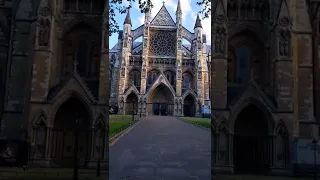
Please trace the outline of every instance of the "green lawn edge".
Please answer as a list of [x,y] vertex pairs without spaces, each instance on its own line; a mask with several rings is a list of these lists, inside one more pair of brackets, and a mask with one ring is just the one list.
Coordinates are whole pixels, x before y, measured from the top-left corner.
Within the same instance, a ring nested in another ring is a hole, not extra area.
[[109,140],[119,133],[130,127],[136,123],[138,121],[126,120],[110,120],[109,123]]
[[179,119],[185,122],[192,124],[196,126],[199,126],[206,129],[210,129],[211,127],[211,119],[207,118],[203,118],[187,117],[180,117]]

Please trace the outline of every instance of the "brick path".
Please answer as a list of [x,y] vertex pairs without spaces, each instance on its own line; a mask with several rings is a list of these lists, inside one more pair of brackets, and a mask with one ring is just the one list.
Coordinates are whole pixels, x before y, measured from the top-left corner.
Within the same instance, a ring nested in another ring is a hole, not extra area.
[[211,151],[210,142],[211,136],[210,132],[178,120],[174,117],[154,116],[149,116],[138,125],[118,140],[114,145],[110,147],[109,156],[110,160],[109,173],[110,180],[210,180],[210,166]]

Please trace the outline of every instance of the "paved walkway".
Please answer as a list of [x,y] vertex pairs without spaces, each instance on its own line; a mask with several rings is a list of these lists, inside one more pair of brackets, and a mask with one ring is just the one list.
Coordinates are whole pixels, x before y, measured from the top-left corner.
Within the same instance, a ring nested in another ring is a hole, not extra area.
[[210,170],[211,148],[211,139],[210,132],[178,120],[174,117],[151,116],[143,120],[134,128],[118,140],[114,145],[110,147],[109,156],[110,180],[211,180]]

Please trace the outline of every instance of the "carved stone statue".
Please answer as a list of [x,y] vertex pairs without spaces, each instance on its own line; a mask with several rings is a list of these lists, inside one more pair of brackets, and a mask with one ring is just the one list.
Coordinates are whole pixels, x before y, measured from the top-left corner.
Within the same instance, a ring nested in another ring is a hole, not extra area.
[[142,78],[145,78],[146,76],[146,67],[147,66],[143,65],[142,70]]
[[43,18],[39,20],[39,38],[38,42],[39,46],[49,46],[50,36],[51,27],[51,23],[49,19],[43,19]]
[[125,75],[125,68],[123,66],[121,69],[121,76],[124,77]]

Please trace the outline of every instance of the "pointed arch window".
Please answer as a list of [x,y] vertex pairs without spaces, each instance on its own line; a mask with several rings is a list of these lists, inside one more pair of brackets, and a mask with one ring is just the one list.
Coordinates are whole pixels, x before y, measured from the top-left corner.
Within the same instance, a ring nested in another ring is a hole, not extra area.
[[170,71],[166,71],[165,74],[167,79],[172,86],[174,86],[175,82],[175,80],[174,73]]
[[140,86],[140,72],[136,70],[134,70],[130,72],[130,77],[129,82],[130,80],[129,84],[131,84],[138,88],[139,90]]
[[88,75],[88,46],[86,40],[80,40],[78,43],[77,50],[76,48],[76,53],[75,57],[77,62],[77,70],[80,75],[83,76],[87,77]]
[[152,76],[150,75],[149,74],[148,79],[147,81],[149,85],[152,84]]
[[237,49],[237,63],[238,61],[237,67],[238,65],[237,72],[237,82],[240,83],[247,83],[249,79],[249,65],[250,53],[250,49],[247,47],[244,46]]
[[147,79],[148,85],[152,85],[157,79],[159,74],[156,70],[151,70],[153,71],[148,72],[148,79],[147,77],[148,81]]
[[190,80],[188,75],[185,75],[183,79],[184,87],[185,89],[186,87],[186,89],[190,87]]

